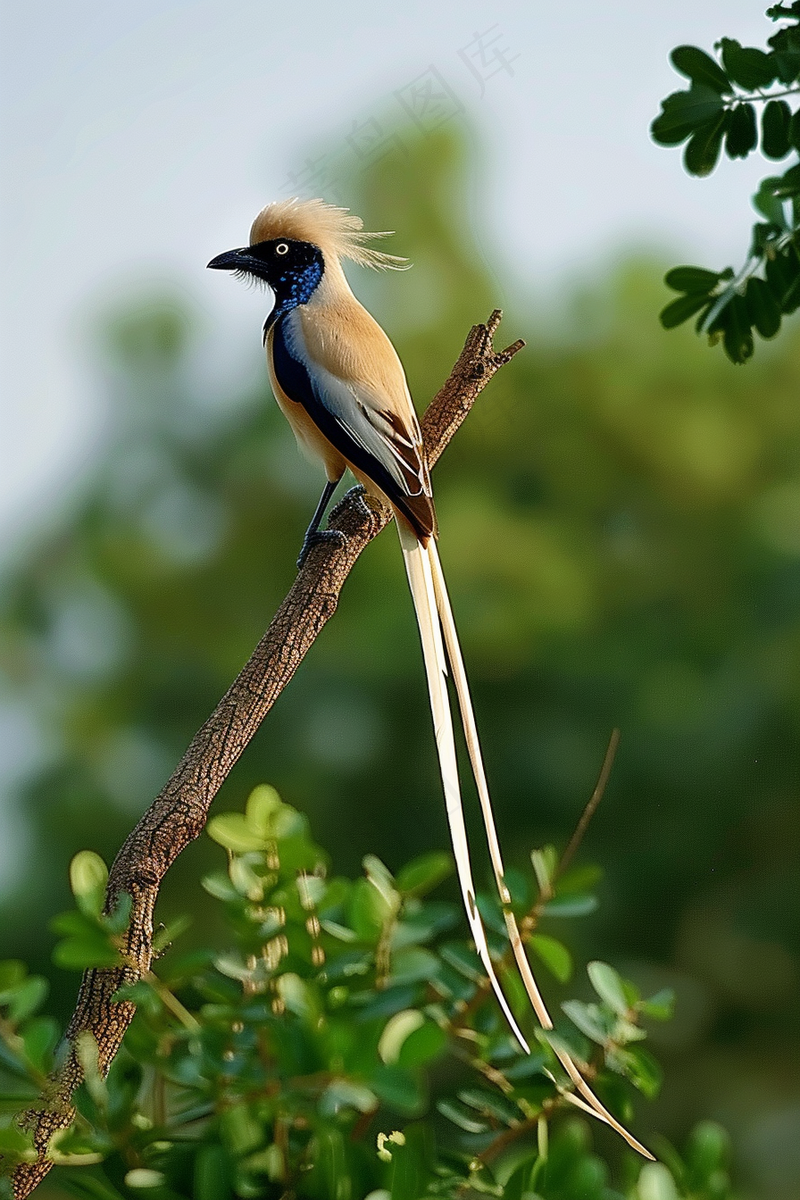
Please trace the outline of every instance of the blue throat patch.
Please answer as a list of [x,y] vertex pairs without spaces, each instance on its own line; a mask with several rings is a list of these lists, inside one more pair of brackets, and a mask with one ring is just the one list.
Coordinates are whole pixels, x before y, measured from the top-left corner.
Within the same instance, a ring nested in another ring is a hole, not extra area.
[[301,267],[289,267],[285,273],[270,281],[276,296],[276,304],[265,321],[264,336],[277,319],[297,307],[309,301],[320,282],[324,269],[321,261],[313,261]]

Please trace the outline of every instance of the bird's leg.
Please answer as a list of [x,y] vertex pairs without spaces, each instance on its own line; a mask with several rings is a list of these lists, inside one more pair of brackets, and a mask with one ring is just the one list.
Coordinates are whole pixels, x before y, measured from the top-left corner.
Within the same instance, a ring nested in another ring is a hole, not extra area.
[[322,520],[329,502],[340,480],[328,480],[325,486],[311,521],[305,534],[297,564],[298,569],[302,568],[312,547],[320,542],[329,541],[335,541],[342,544],[346,541],[346,537],[341,531],[335,530],[320,531],[319,526]]

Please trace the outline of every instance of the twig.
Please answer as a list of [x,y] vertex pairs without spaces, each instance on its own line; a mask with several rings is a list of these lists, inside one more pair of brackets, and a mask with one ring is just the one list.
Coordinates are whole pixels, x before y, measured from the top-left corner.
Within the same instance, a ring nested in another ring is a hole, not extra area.
[[[293,585],[260,643],[208,720],[196,734],[175,772],[123,845],[109,874],[106,907],[110,911],[123,891],[132,897],[132,914],[124,945],[126,967],[86,971],[66,1035],[72,1044],[83,1030],[90,1031],[98,1044],[100,1072],[106,1074],[136,1009],[130,1001],[113,999],[119,988],[147,975],[152,957],[153,913],[162,878],[183,849],[203,831],[213,798],[327,621],[334,615],[342,586],[362,550],[392,519],[386,506],[367,508],[350,492],[331,514],[328,527],[346,534],[346,544],[320,543],[311,550]],[[430,466],[436,462],[491,377],[524,346],[521,340],[496,353],[492,341],[503,314],[495,310],[484,325],[473,326],[450,376],[423,416],[422,430]],[[52,1167],[47,1151],[51,1136],[69,1125],[74,1115],[72,1096],[84,1077],[74,1050],[50,1080],[38,1107],[23,1115],[20,1124],[33,1131],[38,1160],[17,1165],[13,1180],[15,1200],[26,1198]]]
[[611,734],[596,785],[571,838],[559,862],[555,876],[555,880],[564,873],[581,843],[590,822],[603,797],[613,765],[620,739],[620,732],[619,728],[614,728]]

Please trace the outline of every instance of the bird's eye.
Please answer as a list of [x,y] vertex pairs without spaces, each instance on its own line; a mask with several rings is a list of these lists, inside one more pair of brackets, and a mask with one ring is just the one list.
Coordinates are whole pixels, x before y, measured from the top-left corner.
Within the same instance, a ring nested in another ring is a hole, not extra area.
[[287,243],[280,243],[275,247],[276,254],[280,255],[284,255],[288,253],[289,247]]

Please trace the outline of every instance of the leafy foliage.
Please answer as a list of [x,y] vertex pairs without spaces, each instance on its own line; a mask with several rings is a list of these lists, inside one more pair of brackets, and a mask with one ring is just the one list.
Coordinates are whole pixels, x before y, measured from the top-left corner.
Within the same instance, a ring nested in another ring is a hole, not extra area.
[[[612,1200],[608,1168],[592,1149],[587,1125],[572,1114],[570,1085],[541,1029],[528,1057],[509,1034],[472,947],[459,936],[460,907],[428,896],[449,865],[438,853],[411,862],[395,878],[375,856],[364,859],[364,875],[354,880],[329,875],[327,855],[311,840],[307,819],[263,785],[251,793],[245,811],[214,817],[208,834],[227,851],[227,868],[206,876],[202,886],[221,904],[232,943],[223,951],[169,952],[157,970],[118,993],[137,1005],[137,1014],[106,1080],[97,1071],[97,1045],[84,1033],[76,1046],[86,1079],[78,1095],[78,1118],[52,1148],[63,1188],[88,1200],[119,1200],[147,1193],[155,1200],[277,1197],[403,1200],[485,1194],[517,1200],[534,1192],[545,1200]],[[639,1045],[646,1035],[640,1020],[668,1018],[672,999],[664,994],[645,1000],[606,963],[588,966],[596,1002],[564,1001],[568,1023],[556,1031],[594,1075],[604,1101],[629,1121],[632,1101],[624,1079],[649,1097],[659,1090],[658,1067]],[[0,1146],[7,1168],[31,1156],[30,1142],[11,1121],[14,1112],[32,1103],[54,1062],[55,1023],[33,1014],[44,998],[44,987],[16,961],[0,965],[0,1055],[6,1083]],[[689,1196],[719,1200],[727,1195],[725,1135],[708,1125],[695,1133],[685,1162],[667,1147],[668,1168],[626,1164],[628,1196]],[[109,919],[95,901],[103,870],[95,855],[81,854],[71,872],[77,908],[56,921],[75,965],[107,965],[129,911],[122,904]],[[534,854],[539,880],[514,875],[513,906],[529,937],[542,921],[555,929],[559,903],[591,900],[586,868],[559,874],[556,852],[550,846]],[[515,986],[500,908],[486,895],[480,899],[505,984],[523,1021],[528,1002]],[[539,933],[538,955],[561,981],[568,975],[569,954],[558,938]]]
[[[800,151],[800,109],[793,110],[785,97],[800,97],[800,4],[773,5],[766,14],[775,21],[787,21],[768,41],[769,51],[744,46],[729,37],[716,43],[717,60],[697,47],[679,46],[671,54],[672,65],[689,80],[690,86],[667,97],[651,127],[653,138],[664,147],[685,143],[684,166],[690,174],[703,177],[715,170],[723,145],[729,158],[745,158],[759,147],[766,158],[779,162]],[[737,273],[731,267],[717,273],[690,267],[677,268],[667,274],[666,285],[682,294],[662,310],[661,322],[667,330],[697,315],[696,331],[707,334],[712,345],[721,340],[728,358],[742,364],[754,354],[753,330],[766,340],[775,336],[784,317],[800,307],[800,163],[794,162],[783,174],[764,178],[752,202],[762,219],[754,226],[747,261]]]

